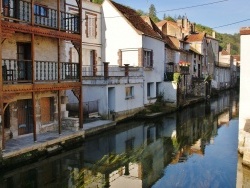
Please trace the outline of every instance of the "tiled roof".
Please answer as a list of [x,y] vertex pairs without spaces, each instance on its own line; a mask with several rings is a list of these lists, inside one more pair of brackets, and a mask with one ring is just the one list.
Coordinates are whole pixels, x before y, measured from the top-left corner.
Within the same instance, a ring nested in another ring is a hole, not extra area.
[[190,51],[192,51],[197,54],[201,55],[201,53],[194,48],[195,47],[190,46]]
[[117,3],[113,1],[110,1],[121,14],[123,14],[126,19],[134,26],[134,28],[146,35],[154,38],[161,39],[161,36],[150,27],[150,25],[143,21],[143,20],[140,16],[136,11],[132,9]]
[[160,27],[164,25],[164,24],[168,22],[166,20],[162,20],[162,21],[156,23],[157,26]]
[[179,27],[176,22],[166,20],[162,20],[162,21],[156,23],[157,26],[160,27],[167,23],[172,25],[176,27],[177,29]]
[[233,55],[233,58],[237,60],[235,61],[240,61],[240,55]]
[[185,37],[185,41],[189,42],[202,41],[206,35],[205,33],[194,33],[196,34],[192,34]]
[[221,55],[230,55],[230,53],[225,50],[222,50],[221,53]]
[[151,17],[145,16],[141,16],[144,21],[149,24],[151,28],[161,36],[167,46],[172,49],[177,50],[179,49],[177,44],[176,46],[170,38],[171,38],[171,37],[167,35],[164,35],[163,33],[157,26],[150,18]]

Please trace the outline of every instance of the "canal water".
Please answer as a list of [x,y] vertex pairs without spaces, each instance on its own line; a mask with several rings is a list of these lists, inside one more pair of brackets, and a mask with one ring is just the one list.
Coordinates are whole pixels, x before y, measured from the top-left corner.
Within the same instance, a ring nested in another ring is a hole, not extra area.
[[169,114],[153,119],[148,119],[137,121],[131,121],[117,125],[115,129],[87,138],[80,147],[62,153],[39,161],[38,162],[9,171],[1,172],[0,181],[0,187],[6,188],[13,187],[44,187],[49,188],[60,187],[85,187],[140,188],[148,187],[159,188],[188,187],[197,188],[236,187],[236,181],[238,154],[237,152],[238,140],[238,94],[234,91],[229,91],[221,94],[215,99],[186,108],[176,113]]

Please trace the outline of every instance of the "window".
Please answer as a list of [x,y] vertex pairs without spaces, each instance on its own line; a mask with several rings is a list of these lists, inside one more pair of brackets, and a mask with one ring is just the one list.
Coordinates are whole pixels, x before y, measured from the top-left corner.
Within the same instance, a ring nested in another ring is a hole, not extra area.
[[160,90],[160,82],[157,82],[156,85],[156,96],[160,96],[161,95]]
[[47,7],[39,5],[34,5],[34,14],[40,16],[47,17],[48,13],[48,11]]
[[146,50],[144,50],[144,67],[153,67],[153,51],[151,50],[152,51]]
[[153,96],[153,84],[155,83],[147,83],[147,97],[149,97],[149,98]]
[[94,14],[89,13],[87,14],[86,15],[86,36],[89,38],[95,38],[97,34],[97,30],[96,32],[97,26],[97,16]]
[[131,139],[125,141],[126,151],[126,152],[130,151],[134,149],[134,142],[135,138],[131,138]]
[[134,96],[134,87],[132,86],[124,88],[126,89],[126,99],[133,98]]

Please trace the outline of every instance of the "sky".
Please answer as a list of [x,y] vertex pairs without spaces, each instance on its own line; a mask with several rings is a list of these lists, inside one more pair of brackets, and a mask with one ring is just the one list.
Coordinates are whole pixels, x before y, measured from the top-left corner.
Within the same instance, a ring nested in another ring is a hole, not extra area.
[[215,32],[232,34],[239,33],[241,27],[250,27],[250,0],[113,0],[116,2],[130,7],[136,10],[140,9],[144,11],[144,12],[148,12],[151,4],[154,5],[157,13],[157,17],[162,20],[164,15],[173,17],[174,19],[180,15],[182,16],[186,15],[188,19],[191,23],[201,24],[208,27],[213,28]]

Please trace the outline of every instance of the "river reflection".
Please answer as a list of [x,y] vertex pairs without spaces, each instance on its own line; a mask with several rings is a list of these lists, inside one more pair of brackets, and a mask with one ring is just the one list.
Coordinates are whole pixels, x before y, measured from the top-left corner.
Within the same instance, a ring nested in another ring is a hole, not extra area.
[[41,161],[9,172],[3,172],[1,176],[0,183],[1,187],[110,187],[119,188],[126,187],[130,188],[153,187],[235,187],[236,181],[238,120],[232,120],[238,117],[238,95],[234,92],[225,92],[215,99],[211,99],[209,103],[201,103],[194,106],[183,109],[182,111],[154,119],[142,121],[131,121],[117,126],[116,129],[86,139],[81,147]]

